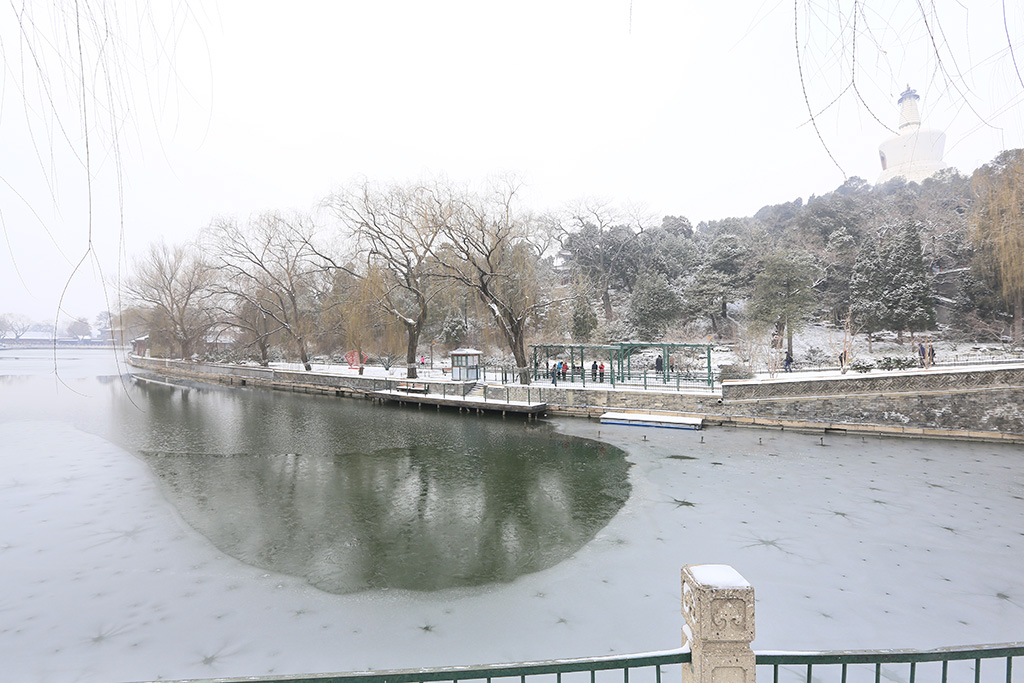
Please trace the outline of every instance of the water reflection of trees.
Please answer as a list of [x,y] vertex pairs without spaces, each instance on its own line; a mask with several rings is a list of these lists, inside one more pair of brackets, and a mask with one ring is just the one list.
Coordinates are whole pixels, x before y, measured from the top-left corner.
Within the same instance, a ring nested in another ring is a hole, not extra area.
[[163,387],[143,392],[147,400],[146,437],[155,448],[141,448],[185,518],[224,551],[254,565],[307,578],[313,585],[341,593],[382,586],[426,590],[508,580],[555,564],[575,552],[609,521],[628,497],[627,464],[621,451],[598,443],[561,436],[549,430],[524,430],[522,423],[421,413],[369,407],[359,403],[277,395],[260,408],[268,393],[192,390],[187,399],[180,390]]

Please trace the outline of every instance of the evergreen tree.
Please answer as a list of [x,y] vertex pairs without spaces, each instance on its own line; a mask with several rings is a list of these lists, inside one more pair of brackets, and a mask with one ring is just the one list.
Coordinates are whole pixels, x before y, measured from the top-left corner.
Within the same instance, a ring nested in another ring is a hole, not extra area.
[[800,254],[775,253],[768,257],[762,264],[762,271],[755,280],[753,292],[747,308],[747,313],[756,324],[775,327],[779,341],[785,333],[788,351],[792,356],[793,350],[792,339],[794,331],[800,328],[806,318],[814,308],[813,271],[808,258]]
[[573,301],[571,315],[571,336],[574,341],[584,343],[589,341],[591,335],[598,324],[598,319],[585,296],[577,295]]
[[885,270],[888,276],[888,284],[883,294],[883,300],[887,310],[888,326],[897,331],[901,344],[903,331],[917,332],[925,330],[934,325],[935,319],[928,269],[924,266],[919,228],[915,221],[905,221],[889,242],[884,254]]
[[680,303],[678,297],[672,289],[664,275],[647,271],[638,277],[629,306],[629,321],[640,338],[647,340],[653,340],[663,335],[667,326],[679,317]]
[[884,298],[888,278],[875,239],[866,239],[861,245],[854,264],[850,279],[850,311],[854,324],[868,334],[869,350],[871,350],[871,335],[883,328],[888,318]]

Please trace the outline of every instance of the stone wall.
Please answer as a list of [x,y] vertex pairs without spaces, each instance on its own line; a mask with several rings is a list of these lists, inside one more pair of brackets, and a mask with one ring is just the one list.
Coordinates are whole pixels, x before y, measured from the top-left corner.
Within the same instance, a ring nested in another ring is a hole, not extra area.
[[392,389],[407,382],[413,382],[418,385],[426,385],[431,393],[460,393],[473,383],[445,381],[440,382],[346,375],[278,369],[255,366],[236,365],[147,358],[130,356],[129,365],[162,374],[238,386],[260,386],[284,390],[340,396],[362,396],[378,390]]
[[490,387],[487,398],[548,402],[551,412],[595,417],[605,410],[670,411],[704,417],[709,423],[791,427],[811,429],[854,431],[867,425],[874,432],[954,437],[982,437],[1017,441],[1024,432],[1024,366],[998,368],[914,371],[871,375],[849,375],[827,379],[791,379],[787,376],[765,381],[725,381],[720,394],[686,394],[623,390],[575,389],[538,384],[526,389],[519,387]]
[[[547,403],[551,413],[595,417],[606,411],[670,412],[704,417],[708,423],[822,430],[853,431],[959,438],[982,438],[1024,442],[1024,366],[994,368],[916,371],[863,375],[854,374],[828,379],[803,379],[786,376],[764,381],[726,381],[721,392],[684,393],[620,389],[575,388],[538,383],[530,386],[488,385],[485,390],[487,400]],[[367,396],[371,391],[393,388],[404,380],[365,377],[242,366],[132,357],[131,365],[160,373],[236,385],[264,386],[284,390],[340,396]],[[430,392],[457,395],[467,390],[473,383],[415,381],[428,386]]]
[[729,401],[752,399],[790,397],[870,395],[900,393],[945,392],[956,392],[995,387],[1024,387],[1024,366],[989,367],[979,369],[960,368],[950,369],[945,368],[865,374],[852,372],[836,378],[800,380],[798,374],[782,374],[772,379],[753,381],[727,381],[723,386],[723,398]]

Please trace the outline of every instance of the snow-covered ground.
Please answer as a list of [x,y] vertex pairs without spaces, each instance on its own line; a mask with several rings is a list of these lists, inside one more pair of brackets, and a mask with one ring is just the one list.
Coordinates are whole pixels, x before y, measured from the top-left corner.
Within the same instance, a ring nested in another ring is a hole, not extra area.
[[[848,361],[877,362],[886,357],[918,359],[917,344],[923,341],[932,345],[935,353],[934,360],[941,367],[970,367],[985,363],[1024,362],[1024,350],[997,343],[952,341],[931,334],[915,337],[913,345],[908,335],[903,344],[897,343],[895,333],[880,333],[870,345],[865,334],[856,334],[849,343]],[[798,374],[812,372],[822,376],[834,376],[840,374],[824,368],[838,368],[838,355],[845,349],[842,330],[820,324],[809,324],[794,335],[794,366]],[[751,365],[757,377],[767,378],[770,374],[781,375],[784,350],[770,351],[767,338],[759,342],[741,341],[713,344],[712,365],[716,372],[724,366]],[[449,357],[437,357],[432,366],[428,363],[418,368],[420,378],[451,378]],[[387,370],[378,365],[365,365],[363,376],[385,378],[404,378],[406,372],[403,365],[398,364]],[[633,358],[632,365],[637,372],[646,367],[653,373],[655,361],[660,352],[656,345],[640,352]],[[345,364],[313,362],[314,371],[340,374],[357,374],[356,370]],[[298,363],[276,362],[271,367],[301,371],[304,367]],[[702,371],[706,365],[702,356],[691,358],[689,362],[696,370]],[[500,381],[499,366],[492,363],[488,380]],[[563,359],[552,356],[551,360],[571,360],[567,353]],[[769,364],[776,366],[776,372],[768,373]],[[872,370],[875,374],[892,371]],[[484,357],[485,366],[491,362]],[[859,374],[851,370],[848,374]]]
[[[300,579],[266,572],[226,556],[184,522],[141,459],[65,420],[35,419],[16,409],[0,414],[0,655],[4,681],[130,681],[171,678],[281,674],[499,662],[669,649],[679,644],[679,568],[686,563],[729,563],[754,585],[758,601],[756,649],[921,647],[1024,640],[1024,449],[1002,445],[809,435],[789,432],[715,429],[702,432],[617,427],[570,419],[552,421],[561,432],[612,442],[630,454],[632,495],[620,513],[584,548],[557,566],[502,584],[429,593],[388,590],[338,595],[321,592]],[[17,381],[0,379],[0,392],[17,391]]]

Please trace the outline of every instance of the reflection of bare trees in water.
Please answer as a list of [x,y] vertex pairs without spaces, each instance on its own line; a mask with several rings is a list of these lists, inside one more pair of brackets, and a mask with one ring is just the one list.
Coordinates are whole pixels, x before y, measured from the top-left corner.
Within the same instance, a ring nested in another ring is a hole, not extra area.
[[553,565],[572,554],[604,526],[629,496],[625,463],[620,453],[599,454],[595,443],[561,438],[525,445],[521,443],[483,457],[430,447],[395,448],[369,453],[347,453],[329,457],[294,455],[218,457],[213,455],[148,457],[185,517],[221,549],[251,564],[306,578],[313,584],[328,591],[348,592],[381,586],[425,590],[506,580]]

